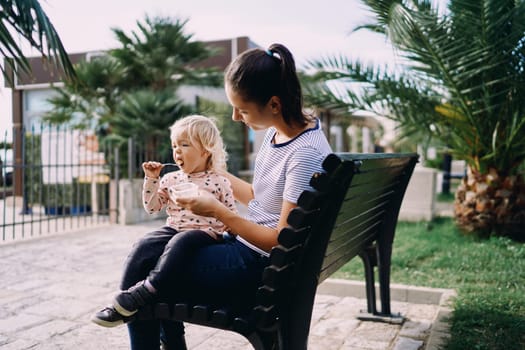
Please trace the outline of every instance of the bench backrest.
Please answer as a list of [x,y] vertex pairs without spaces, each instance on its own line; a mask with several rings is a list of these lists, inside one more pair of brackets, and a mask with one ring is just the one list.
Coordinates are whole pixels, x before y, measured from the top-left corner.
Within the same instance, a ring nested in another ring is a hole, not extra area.
[[279,245],[272,250],[270,257],[270,265],[265,270],[263,276],[263,285],[259,288],[258,303],[254,310],[259,328],[271,327],[277,322],[282,322],[284,316],[293,318],[295,322],[310,322],[312,308],[305,305],[312,305],[318,285],[350,260],[378,241],[386,248],[382,256],[390,259],[392,243],[400,207],[407,186],[418,158],[417,154],[358,154],[341,153],[329,155],[323,163],[324,173],[314,174],[310,183],[315,191],[305,191],[300,197],[297,208],[292,211],[288,218],[289,226],[281,231],[279,237]]

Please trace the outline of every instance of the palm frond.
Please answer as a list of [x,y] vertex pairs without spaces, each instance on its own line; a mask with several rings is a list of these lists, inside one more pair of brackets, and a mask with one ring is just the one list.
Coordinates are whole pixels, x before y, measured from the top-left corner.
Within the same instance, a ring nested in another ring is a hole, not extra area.
[[8,82],[13,83],[13,78],[11,74],[30,73],[30,66],[22,50],[13,37],[11,33],[13,32],[20,36],[30,45],[41,53],[44,58],[48,60],[62,71],[68,79],[76,79],[75,71],[70,61],[67,53],[53,25],[37,0],[0,0],[0,7],[2,14],[0,17],[0,55],[8,60],[7,67],[0,63],[0,69]]

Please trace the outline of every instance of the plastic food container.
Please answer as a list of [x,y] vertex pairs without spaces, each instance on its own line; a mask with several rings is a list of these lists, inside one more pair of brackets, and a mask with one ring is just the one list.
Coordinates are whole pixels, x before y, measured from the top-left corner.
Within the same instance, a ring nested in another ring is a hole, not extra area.
[[193,183],[184,183],[169,187],[168,190],[171,200],[175,202],[176,199],[180,197],[193,197],[198,196],[198,186]]

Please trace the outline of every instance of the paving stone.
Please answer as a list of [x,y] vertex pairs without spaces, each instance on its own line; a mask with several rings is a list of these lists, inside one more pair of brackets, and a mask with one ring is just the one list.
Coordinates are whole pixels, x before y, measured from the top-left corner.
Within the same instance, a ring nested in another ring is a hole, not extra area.
[[33,327],[23,330],[18,333],[18,336],[23,339],[29,339],[37,341],[40,343],[45,343],[51,338],[58,335],[62,335],[73,330],[74,329],[79,327],[80,324],[64,320],[52,320],[45,323],[39,324]]
[[386,343],[390,343],[394,339],[401,328],[401,325],[396,325],[378,322],[360,322],[359,326],[354,330],[353,335],[360,338],[371,339],[379,342]]
[[[13,291],[27,291],[32,290],[48,285],[49,281],[45,279],[34,279],[30,279],[21,281],[17,283],[13,283],[8,285],[6,289]],[[24,274],[25,278],[28,278],[27,274]]]
[[336,338],[323,336],[314,334],[311,334],[309,338],[308,347],[309,350],[335,350],[340,349],[344,342],[344,339],[340,338]]
[[43,316],[24,314],[19,315],[13,315],[6,319],[0,319],[0,333],[8,335],[19,331],[25,328],[29,327],[46,322],[51,318],[47,316]]
[[425,349],[426,350],[442,350],[447,341],[450,337],[450,333],[449,332],[445,332],[435,331],[436,332],[432,332],[427,341],[427,345]]
[[417,339],[423,339],[427,337],[430,332],[430,328],[432,324],[431,321],[424,320],[426,321],[406,321],[403,325],[399,333],[400,336],[412,338]]
[[423,343],[424,342],[420,340],[410,339],[412,338],[399,337],[396,342],[394,346],[393,350],[418,350],[422,349]]
[[34,349],[38,346],[39,346],[38,342],[30,340],[24,339],[17,339],[12,342],[10,342],[0,345],[0,350],[17,350]]
[[185,325],[185,334],[188,347],[191,349],[201,344],[221,331],[213,328],[200,326],[189,324]]
[[335,339],[344,339],[359,325],[360,321],[352,318],[338,318],[330,317],[332,318],[322,319],[310,330],[310,334],[315,335],[321,337],[329,337]]
[[439,309],[439,305],[423,304],[410,304],[408,307],[408,311],[406,316],[411,319],[434,319],[436,316]]
[[40,289],[40,293],[45,293],[55,297],[75,298],[86,299],[91,299],[91,298],[106,292],[106,288],[102,288],[97,286],[94,286],[83,283],[61,282],[49,284],[44,288]]
[[354,350],[358,349],[369,350],[390,349],[390,342],[375,340],[372,339],[374,338],[357,336],[353,336],[346,339],[343,344],[340,348],[340,350]]
[[218,350],[253,350],[253,346],[243,337],[239,335],[232,332],[218,332],[213,334],[213,337],[208,337],[206,340],[194,347],[192,347],[188,344],[191,349],[200,350],[211,350],[209,349]]

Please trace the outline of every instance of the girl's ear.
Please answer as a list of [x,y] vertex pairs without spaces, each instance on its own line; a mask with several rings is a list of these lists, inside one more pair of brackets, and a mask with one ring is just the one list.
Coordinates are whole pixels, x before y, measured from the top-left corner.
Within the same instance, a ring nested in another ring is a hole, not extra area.
[[281,112],[281,103],[280,98],[276,96],[272,96],[269,101],[269,104],[273,114],[277,114]]

